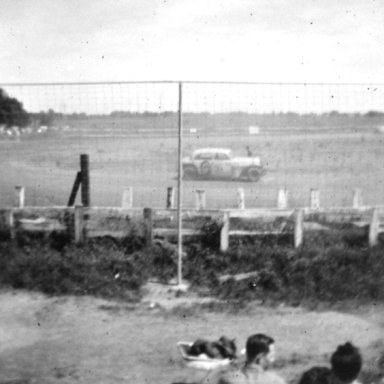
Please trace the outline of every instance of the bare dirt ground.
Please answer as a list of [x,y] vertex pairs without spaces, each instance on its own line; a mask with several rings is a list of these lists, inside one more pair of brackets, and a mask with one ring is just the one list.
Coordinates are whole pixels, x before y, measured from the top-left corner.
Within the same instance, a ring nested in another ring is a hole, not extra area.
[[147,286],[147,294],[141,303],[136,305],[87,297],[47,297],[40,294],[21,291],[4,291],[0,293],[0,383],[139,383],[170,383],[174,381],[194,381],[204,377],[204,372],[194,371],[185,367],[176,347],[178,341],[203,337],[215,339],[223,335],[236,338],[239,349],[243,348],[246,339],[251,333],[264,332],[276,338],[279,358],[276,363],[277,371],[291,382],[295,382],[302,371],[312,364],[327,364],[330,354],[338,344],[350,340],[360,346],[365,358],[365,369],[374,365],[378,356],[384,349],[384,307],[373,304],[365,307],[352,307],[347,311],[308,311],[299,307],[295,308],[283,306],[268,307],[257,304],[248,309],[235,313],[231,311],[220,313],[200,310],[193,304],[202,300],[190,295],[178,297],[165,286],[151,284]]

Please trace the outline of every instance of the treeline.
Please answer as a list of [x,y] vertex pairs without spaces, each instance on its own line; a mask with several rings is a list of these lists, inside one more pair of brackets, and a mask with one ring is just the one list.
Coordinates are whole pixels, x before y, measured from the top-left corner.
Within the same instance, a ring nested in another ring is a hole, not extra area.
[[[317,113],[276,112],[266,113],[250,113],[237,111],[233,112],[213,113],[205,112],[183,112],[184,126],[189,127],[219,128],[224,127],[246,127],[254,125],[265,127],[290,127],[294,126],[301,127],[328,127],[347,126],[384,125],[384,112],[378,111],[370,111],[366,113],[344,113],[336,111]],[[67,122],[83,120],[100,120],[104,121],[127,120],[139,125],[153,125],[160,121],[165,125],[171,126],[177,122],[178,112],[169,111],[159,112],[152,112],[148,111],[142,112],[114,111],[108,114],[66,113],[57,112],[52,109],[35,113],[27,112],[20,101],[7,95],[5,91],[0,88],[0,126],[4,126],[8,129],[14,126],[21,128],[28,126],[45,126],[50,127],[57,124],[62,124],[63,121]]]
[[[303,127],[314,127],[361,126],[384,125],[384,112],[376,111],[370,111],[366,113],[343,113],[335,111],[320,113],[304,113],[304,114],[292,112],[268,113],[254,113],[238,112],[216,113],[201,112],[199,113],[187,112],[183,113],[183,122],[186,127],[203,127],[207,128],[234,127],[247,127],[251,126],[270,127],[290,127],[294,126]],[[173,125],[177,123],[178,116],[177,112],[172,112],[168,111],[159,113],[155,112],[135,112],[115,111],[111,113],[103,115],[95,115],[82,113],[68,114],[64,116],[63,114],[55,114],[56,119],[60,119],[64,117],[69,121],[78,120],[99,120],[108,121],[125,120],[137,123],[161,122],[166,125]]]

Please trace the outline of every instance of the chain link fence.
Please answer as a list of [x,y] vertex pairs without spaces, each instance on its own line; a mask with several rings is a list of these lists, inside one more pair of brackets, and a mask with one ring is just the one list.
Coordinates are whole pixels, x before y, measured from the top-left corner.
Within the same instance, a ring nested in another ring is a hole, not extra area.
[[[195,166],[194,170],[184,175],[182,194],[183,207],[196,207],[196,197],[204,191],[207,208],[237,208],[240,190],[246,208],[275,207],[279,191],[283,188],[288,191],[288,205],[292,207],[308,206],[310,189],[318,189],[320,196],[320,204],[326,207],[352,205],[353,190],[360,190],[364,205],[384,205],[384,111],[384,84],[284,84],[183,82],[182,87],[182,150],[184,166]],[[91,204],[97,206],[121,206],[124,189],[131,189],[134,207],[165,207],[168,187],[177,188],[179,82],[113,82],[107,83],[45,84],[4,84],[0,86],[9,96],[17,98],[31,115],[31,124],[24,129],[1,127],[0,138],[0,205],[5,206],[13,204],[15,185],[25,186],[25,204],[32,206],[66,205],[79,167],[79,155],[85,153],[90,156]],[[258,177],[251,177],[251,166],[262,167],[263,171]]]

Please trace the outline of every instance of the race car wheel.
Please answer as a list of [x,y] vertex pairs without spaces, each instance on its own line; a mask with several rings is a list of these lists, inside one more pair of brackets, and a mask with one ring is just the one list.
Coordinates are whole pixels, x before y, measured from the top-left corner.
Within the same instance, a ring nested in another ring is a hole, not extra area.
[[211,174],[212,170],[211,165],[208,161],[204,161],[200,166],[200,172],[203,177],[209,177]]
[[197,169],[193,166],[188,166],[183,169],[183,178],[187,180],[189,180],[193,179],[197,177],[198,173]]
[[257,168],[253,167],[252,167],[248,169],[247,176],[248,180],[252,182],[257,182],[260,178],[260,172]]

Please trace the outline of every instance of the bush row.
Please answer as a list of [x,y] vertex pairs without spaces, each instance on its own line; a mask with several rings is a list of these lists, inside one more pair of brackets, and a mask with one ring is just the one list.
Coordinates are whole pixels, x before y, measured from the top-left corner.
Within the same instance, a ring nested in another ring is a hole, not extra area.
[[[192,289],[213,295],[221,299],[243,304],[256,299],[266,299],[290,301],[333,301],[354,299],[363,300],[384,300],[384,247],[368,248],[360,240],[356,241],[351,236],[319,235],[307,239],[302,249],[294,250],[289,239],[264,238],[256,240],[244,239],[231,242],[229,252],[223,253],[217,250],[217,241],[209,234],[199,242],[194,242],[186,246],[183,264],[183,277],[191,283]],[[140,300],[142,287],[151,277],[166,282],[176,277],[177,271],[176,247],[158,240],[151,248],[143,248],[141,239],[132,237],[119,242],[108,240],[93,240],[82,246],[72,245],[64,239],[52,237],[43,243],[40,239],[20,239],[16,242],[0,242],[0,281],[3,286],[41,291],[50,294],[82,294]],[[251,277],[241,280],[230,278],[224,282],[220,282],[220,275],[234,275],[248,272],[257,272]]]
[[[313,301],[335,302],[353,299],[363,301],[384,300],[384,249],[380,247],[369,249],[362,249],[350,248],[340,244],[326,247],[308,246],[298,250],[282,246],[268,246],[249,244],[234,247],[226,254],[210,254],[206,255],[202,252],[194,253],[187,263],[186,275],[196,286],[209,285],[211,293],[222,299],[235,301],[241,304],[257,299],[269,299],[288,302]],[[240,280],[231,278],[220,284],[218,277],[225,274],[234,275],[250,271],[257,272],[255,276]],[[192,261],[195,267],[191,265]]]

